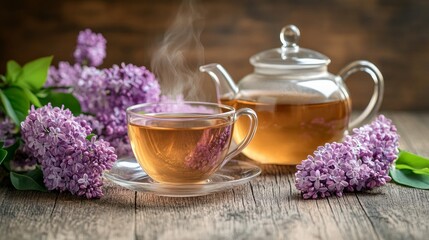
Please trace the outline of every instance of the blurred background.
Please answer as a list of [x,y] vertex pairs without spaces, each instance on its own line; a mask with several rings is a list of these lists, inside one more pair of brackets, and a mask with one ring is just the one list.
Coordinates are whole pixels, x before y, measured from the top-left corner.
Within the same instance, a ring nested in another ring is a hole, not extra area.
[[[421,0],[329,0],[325,1],[313,0],[235,0],[197,1],[204,17],[205,26],[200,38],[205,50],[205,63],[220,62],[237,81],[253,70],[248,60],[252,55],[264,50],[280,47],[279,32],[284,25],[293,24],[299,27],[301,34],[300,46],[318,51],[332,58],[328,70],[335,74],[352,61],[362,59],[369,60],[379,67],[385,78],[385,93],[382,110],[429,110],[429,1]],[[167,0],[105,0],[64,0],[58,1],[7,0],[2,2],[0,10],[0,72],[4,73],[7,60],[14,59],[21,64],[42,56],[54,55],[54,65],[59,61],[73,61],[73,53],[78,32],[86,28],[102,33],[107,40],[107,57],[102,65],[106,67],[123,62],[150,67],[152,54],[178,11],[181,1]],[[355,108],[360,109],[365,107],[372,93],[372,83],[368,76],[357,74],[347,81]]]

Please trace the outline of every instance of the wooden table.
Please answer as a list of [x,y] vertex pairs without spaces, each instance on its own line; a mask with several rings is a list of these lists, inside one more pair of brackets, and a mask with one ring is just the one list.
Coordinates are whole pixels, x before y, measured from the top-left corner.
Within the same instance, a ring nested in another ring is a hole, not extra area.
[[[249,183],[225,192],[201,197],[187,198],[173,198],[161,197],[146,193],[132,191],[107,183],[105,189],[105,196],[98,200],[87,200],[64,193],[42,193],[30,191],[17,191],[4,182],[0,186],[0,239],[234,239],[429,239],[429,191],[414,189],[390,183],[378,189],[363,193],[349,193],[340,198],[334,197],[318,200],[303,200],[294,186],[294,167],[278,166],[265,166],[263,174]],[[401,148],[429,157],[429,113],[392,112],[385,115],[393,119],[401,135]]]

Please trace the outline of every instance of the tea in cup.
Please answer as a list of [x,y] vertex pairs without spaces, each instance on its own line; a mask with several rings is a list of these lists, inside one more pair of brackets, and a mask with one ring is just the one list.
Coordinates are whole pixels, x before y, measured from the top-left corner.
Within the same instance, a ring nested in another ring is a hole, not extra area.
[[[200,102],[182,102],[178,103],[148,103],[132,106],[127,109],[128,134],[135,157],[142,168],[154,181],[162,183],[204,183],[215,172],[231,159],[242,151],[249,143],[255,134],[257,123],[257,117],[255,112],[248,108],[243,108],[236,111],[233,107],[220,104]],[[234,126],[238,118],[244,115],[249,117],[250,121],[247,135],[233,150],[229,150]]]

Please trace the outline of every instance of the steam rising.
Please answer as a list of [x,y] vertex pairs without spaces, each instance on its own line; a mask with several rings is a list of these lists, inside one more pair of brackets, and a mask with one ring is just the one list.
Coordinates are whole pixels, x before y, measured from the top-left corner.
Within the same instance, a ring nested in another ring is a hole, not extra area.
[[166,32],[163,40],[160,46],[154,53],[151,64],[152,71],[155,73],[160,83],[162,91],[164,95],[174,96],[183,95],[185,99],[194,100],[199,100],[202,91],[200,87],[203,83],[201,74],[198,70],[199,66],[204,65],[204,48],[200,41],[200,37],[204,24],[202,16],[200,16],[192,0],[188,0],[183,2],[173,23]]

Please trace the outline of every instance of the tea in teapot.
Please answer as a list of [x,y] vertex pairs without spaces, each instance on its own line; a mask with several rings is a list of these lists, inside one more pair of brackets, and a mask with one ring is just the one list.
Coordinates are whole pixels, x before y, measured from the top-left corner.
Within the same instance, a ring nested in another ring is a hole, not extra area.
[[[264,163],[273,163],[277,164],[290,163],[298,163],[311,153],[322,143],[342,140],[341,139],[348,126],[350,112],[348,99],[319,103],[312,101],[313,102],[294,101],[294,97],[287,96],[275,99],[277,100],[275,105],[265,102],[256,97],[251,100],[236,100],[233,106],[239,108],[246,107],[254,109],[258,116],[259,120],[258,129],[254,139],[251,143],[243,152],[251,158]],[[234,139],[241,139],[245,134],[249,126],[247,119],[243,119],[235,125]],[[303,96],[296,96],[295,100],[299,99]]]

